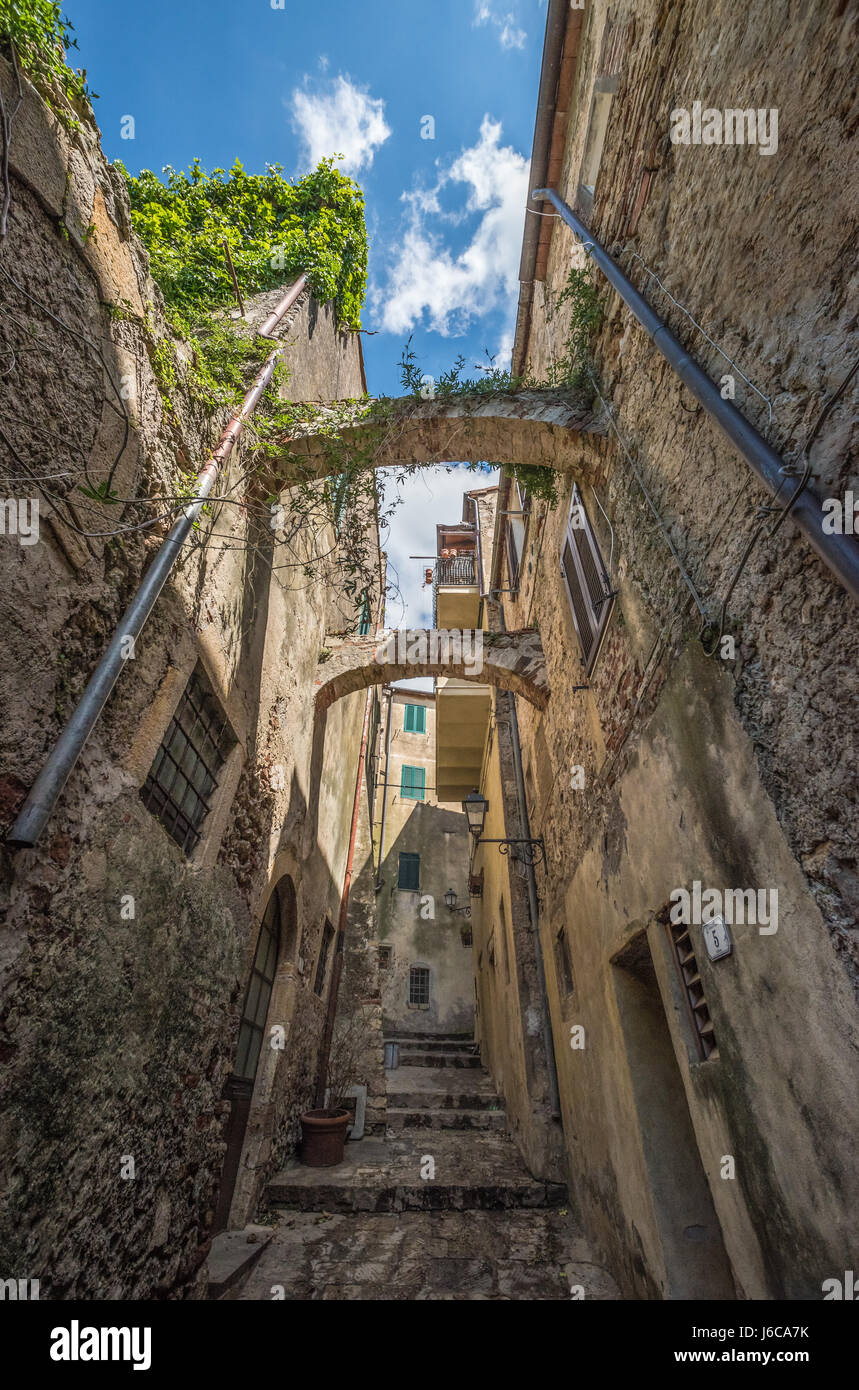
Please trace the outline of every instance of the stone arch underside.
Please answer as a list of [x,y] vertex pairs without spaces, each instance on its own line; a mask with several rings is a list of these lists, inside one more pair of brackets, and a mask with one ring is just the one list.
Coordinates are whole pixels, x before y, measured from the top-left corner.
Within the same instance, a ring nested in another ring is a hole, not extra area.
[[596,418],[581,393],[552,389],[420,400],[409,395],[377,406],[361,404],[343,416],[343,408],[320,406],[316,422],[300,427],[279,442],[281,453],[270,462],[266,481],[274,493],[302,478],[323,477],[343,470],[345,460],[366,458],[373,468],[467,461],[542,466],[573,475],[577,482],[593,482],[599,454],[594,439],[606,435],[605,424]]
[[478,631],[446,632],[430,629],[389,631],[377,637],[328,638],[316,672],[316,713],[327,710],[337,699],[370,686],[419,677],[449,677],[508,690],[524,698],[541,711],[546,708],[549,696],[545,662],[540,637],[535,629],[497,633]]

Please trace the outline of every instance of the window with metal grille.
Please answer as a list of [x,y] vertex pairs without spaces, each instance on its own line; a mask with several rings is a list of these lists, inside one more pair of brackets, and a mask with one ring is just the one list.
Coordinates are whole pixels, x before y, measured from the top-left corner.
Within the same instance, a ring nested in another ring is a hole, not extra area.
[[706,1000],[688,925],[668,921],[668,928],[676,960],[684,986],[701,1055],[704,1060],[718,1054],[714,1028]]
[[593,668],[613,603],[613,597],[609,580],[596,539],[584,508],[578,489],[574,487],[570,511],[561,554],[561,566],[587,671]]
[[426,733],[426,708],[421,705],[405,704],[404,709],[404,732]]
[[323,936],[317,961],[314,985],[314,991],[318,996],[322,996],[326,976],[330,949],[334,936],[334,930],[330,923],[326,920],[324,925]]
[[556,936],[555,949],[555,955],[560,992],[564,996],[574,993],[574,980],[568,940],[566,934],[565,928],[561,927]]
[[398,862],[398,888],[409,891],[419,891],[420,863],[420,854],[400,852]]
[[392,962],[392,947],[388,945],[379,946],[378,954],[379,968],[383,970],[390,969]]
[[409,1005],[428,1008],[430,997],[430,968],[419,966],[411,966],[409,976]]
[[276,891],[271,894],[261,925],[242,1011],[234,1075],[252,1081],[256,1073],[265,1030],[265,1025],[277,966],[280,943],[280,907],[278,895]]
[[425,800],[425,769],[403,765],[401,771],[401,787],[400,794],[403,799],[412,799],[421,801]]
[[199,663],[190,679],[166,732],[140,794],[144,804],[157,818],[186,854],[190,854],[199,842],[202,825],[211,808],[214,794],[229,751],[235,746],[236,739]]

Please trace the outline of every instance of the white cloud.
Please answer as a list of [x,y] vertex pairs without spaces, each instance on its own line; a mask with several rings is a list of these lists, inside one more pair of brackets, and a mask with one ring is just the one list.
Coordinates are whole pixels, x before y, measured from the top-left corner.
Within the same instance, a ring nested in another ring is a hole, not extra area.
[[477,28],[488,24],[496,30],[502,47],[506,49],[523,49],[527,38],[527,33],[516,25],[514,14],[510,12],[499,13],[494,7],[494,0],[475,0],[473,26]]
[[293,91],[291,101],[293,125],[302,139],[302,163],[308,168],[314,168],[322,158],[337,154],[341,156],[336,162],[347,172],[354,173],[372,165],[375,152],[393,133],[384,118],[384,100],[370,96],[369,91],[354,84],[351,79],[340,74],[330,83],[327,91],[315,93],[299,89]]
[[[384,330],[400,335],[409,332],[426,316],[429,327],[447,337],[463,332],[472,319],[489,312],[517,295],[519,261],[528,179],[528,162],[524,156],[500,142],[502,126],[487,115],[482,121],[478,143],[462,152],[446,172],[442,172],[434,189],[402,195],[409,206],[408,227],[390,265],[386,286],[373,288],[373,306]],[[459,253],[453,254],[429,224],[431,216],[453,223],[476,213],[483,214],[469,244]],[[442,214],[437,194],[449,184],[464,184],[468,190],[460,213]]]

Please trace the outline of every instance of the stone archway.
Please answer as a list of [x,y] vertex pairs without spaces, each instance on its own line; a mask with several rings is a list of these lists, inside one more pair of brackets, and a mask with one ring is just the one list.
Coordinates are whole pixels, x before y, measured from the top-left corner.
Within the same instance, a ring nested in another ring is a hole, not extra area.
[[545,662],[540,637],[535,629],[498,633],[479,630],[445,631],[430,629],[402,629],[383,633],[380,637],[328,638],[318,665],[316,680],[316,709],[318,715],[338,699],[369,686],[418,677],[453,677],[512,691],[543,711],[549,699]]
[[375,468],[466,461],[541,466],[572,474],[579,483],[592,481],[598,454],[589,438],[605,435],[605,424],[597,420],[583,395],[569,390],[549,389],[490,394],[459,395],[424,401],[410,396],[387,401],[319,407],[316,421],[297,427],[280,442],[280,452],[269,465],[265,482],[274,493],[303,478],[320,478],[343,470],[345,460],[364,454]]

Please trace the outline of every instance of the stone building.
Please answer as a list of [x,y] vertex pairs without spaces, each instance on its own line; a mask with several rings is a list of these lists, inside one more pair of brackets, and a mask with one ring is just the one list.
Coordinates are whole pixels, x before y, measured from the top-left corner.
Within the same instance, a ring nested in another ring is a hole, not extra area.
[[[336,1199],[342,1248],[372,1252],[341,1281],[351,1298],[386,1243],[358,1221],[454,1208],[461,1246],[483,1231],[488,1269],[453,1255],[499,1297],[529,1296],[504,1263],[515,1223],[490,1240],[492,1205],[540,1211],[523,1264],[558,1261],[572,1246],[556,1212],[573,1213],[584,1263],[602,1262],[627,1299],[819,1299],[825,1281],[855,1266],[856,863],[854,538],[822,527],[823,500],[847,504],[855,446],[854,187],[847,167],[856,8],[549,0],[531,171],[532,198],[525,218],[511,390],[358,409],[338,430],[346,452],[372,438],[374,466],[486,460],[503,466],[499,487],[464,490],[462,516],[438,524],[434,630],[483,636],[479,665],[383,631],[384,564],[373,516],[361,516],[376,565],[358,616],[334,565],[308,586],[279,576],[282,540],[244,502],[242,449],[181,557],[38,842],[2,845],[3,1195],[0,1270],[40,1277],[50,1297],[200,1297],[213,1230],[244,1227],[274,1190],[309,1218],[272,1255],[274,1271]],[[212,430],[178,382],[169,409],[156,371],[169,330],[118,180],[87,121],[70,137],[27,86],[10,153],[12,199],[4,261],[5,325],[39,319],[39,353],[8,352],[2,426],[18,497],[39,478],[100,476],[122,440],[122,496],[157,506],[212,445]],[[0,809],[9,829],[149,562],[158,524],[112,541],[117,516],[104,499],[69,489],[32,546],[4,535],[0,597],[5,645]],[[360,1010],[369,1020],[362,1074],[370,1145],[319,1192],[291,1167],[301,1113],[324,1093],[324,1056],[333,1027]],[[384,1034],[438,1033],[437,1052],[477,1081],[401,1089],[394,1109],[432,1130],[460,1107],[475,1119],[473,1133],[447,1135],[449,1172],[428,1197],[415,1148],[388,1133]],[[303,292],[282,325],[293,401],[347,400],[365,392],[359,343]],[[286,512],[299,469],[323,488],[338,466],[330,427],[286,431],[271,451],[271,485]],[[750,468],[748,427],[720,428],[714,393],[764,434],[781,461],[772,487]],[[622,272],[681,343],[673,370],[661,326],[644,330],[594,258]],[[408,1275],[434,1260],[435,1229],[405,1226],[422,1244]],[[695,359],[719,390],[692,390],[687,359]],[[264,320],[284,288],[249,305],[249,324]],[[391,686],[418,675],[436,678],[433,696]],[[439,1041],[472,1028],[480,1055]],[[294,1297],[318,1296],[313,1273],[302,1270]]]
[[[327,631],[358,630],[335,568],[308,587],[288,543],[254,518],[241,484],[247,456],[238,446],[216,503],[182,554],[36,847],[2,846],[3,1179],[0,1268],[40,1278],[43,1298],[190,1296],[205,1288],[205,1261],[215,1228],[244,1223],[256,1208],[264,1181],[296,1143],[299,1113],[313,1104],[347,863],[366,696],[342,699],[328,716],[324,757],[311,785],[316,667]],[[56,478],[66,505],[42,506],[38,544],[20,544],[8,533],[0,546],[3,660],[0,797],[5,832],[60,733],[165,530],[156,502],[175,491],[178,461],[200,469],[224,422],[203,417],[178,384],[168,406],[152,358],[170,338],[145,253],[131,229],[124,181],[104,159],[91,121],[69,136],[27,83],[10,150],[11,205],[3,258],[3,332],[11,335],[0,422],[14,494],[32,496],[34,471]],[[325,400],[365,391],[359,337],[336,330],[331,309],[302,292],[280,327],[289,375],[286,398]],[[155,499],[156,526],[110,535],[140,513],[87,498],[76,485],[102,476],[128,428],[115,490],[126,499]],[[14,330],[29,321],[38,327],[38,353],[15,352]],[[284,292],[280,289],[247,305],[247,322],[258,326]],[[365,605],[375,621],[384,577],[381,563]],[[359,827],[368,843],[371,807],[358,800]],[[9,66],[0,60],[6,101],[15,95]]]
[[[852,601],[789,519],[772,536],[756,532],[766,493],[596,271],[604,307],[588,388],[607,435],[587,444],[594,468],[562,483],[553,509],[504,478],[500,488],[485,625],[540,630],[551,694],[544,714],[517,698],[526,806],[505,790],[505,748],[489,729],[481,787],[490,805],[485,834],[543,837],[547,863],[535,869],[539,918],[522,916],[519,930],[538,933],[549,1006],[567,1173],[585,1224],[628,1294],[650,1297],[819,1298],[826,1275],[844,1266],[855,1230],[856,906],[855,663],[842,638],[855,622]],[[857,442],[849,395],[832,408],[856,346],[842,228],[854,218],[853,191],[841,176],[854,11],[620,4],[550,5],[530,186],[556,188],[703,365],[789,461],[774,518],[801,477],[807,448],[817,496],[843,499]],[[528,1044],[511,1058],[517,912],[507,910],[517,871],[488,845],[474,856],[484,875],[481,922],[474,924],[481,1034],[493,1074],[526,1129]],[[578,303],[561,295],[586,254],[562,219],[527,215],[513,369],[544,381],[567,351]],[[670,143],[672,110],[703,105],[779,108],[779,158],[753,147]],[[827,170],[830,202],[821,222],[811,193]],[[732,950],[705,930],[708,914],[726,920]],[[539,1000],[534,991],[530,1051],[539,1054]],[[688,926],[671,918],[688,892]],[[763,70],[756,58],[762,50],[781,57]],[[805,250],[813,220],[815,258]]]
[[386,1035],[397,1037],[412,1033],[473,1035],[473,992],[469,925],[464,915],[449,911],[444,897],[452,888],[462,906],[467,906],[467,838],[461,805],[439,797],[436,779],[436,701],[431,693],[392,687],[387,694],[379,737],[385,756],[376,819],[379,838],[376,910],[383,1026]]

